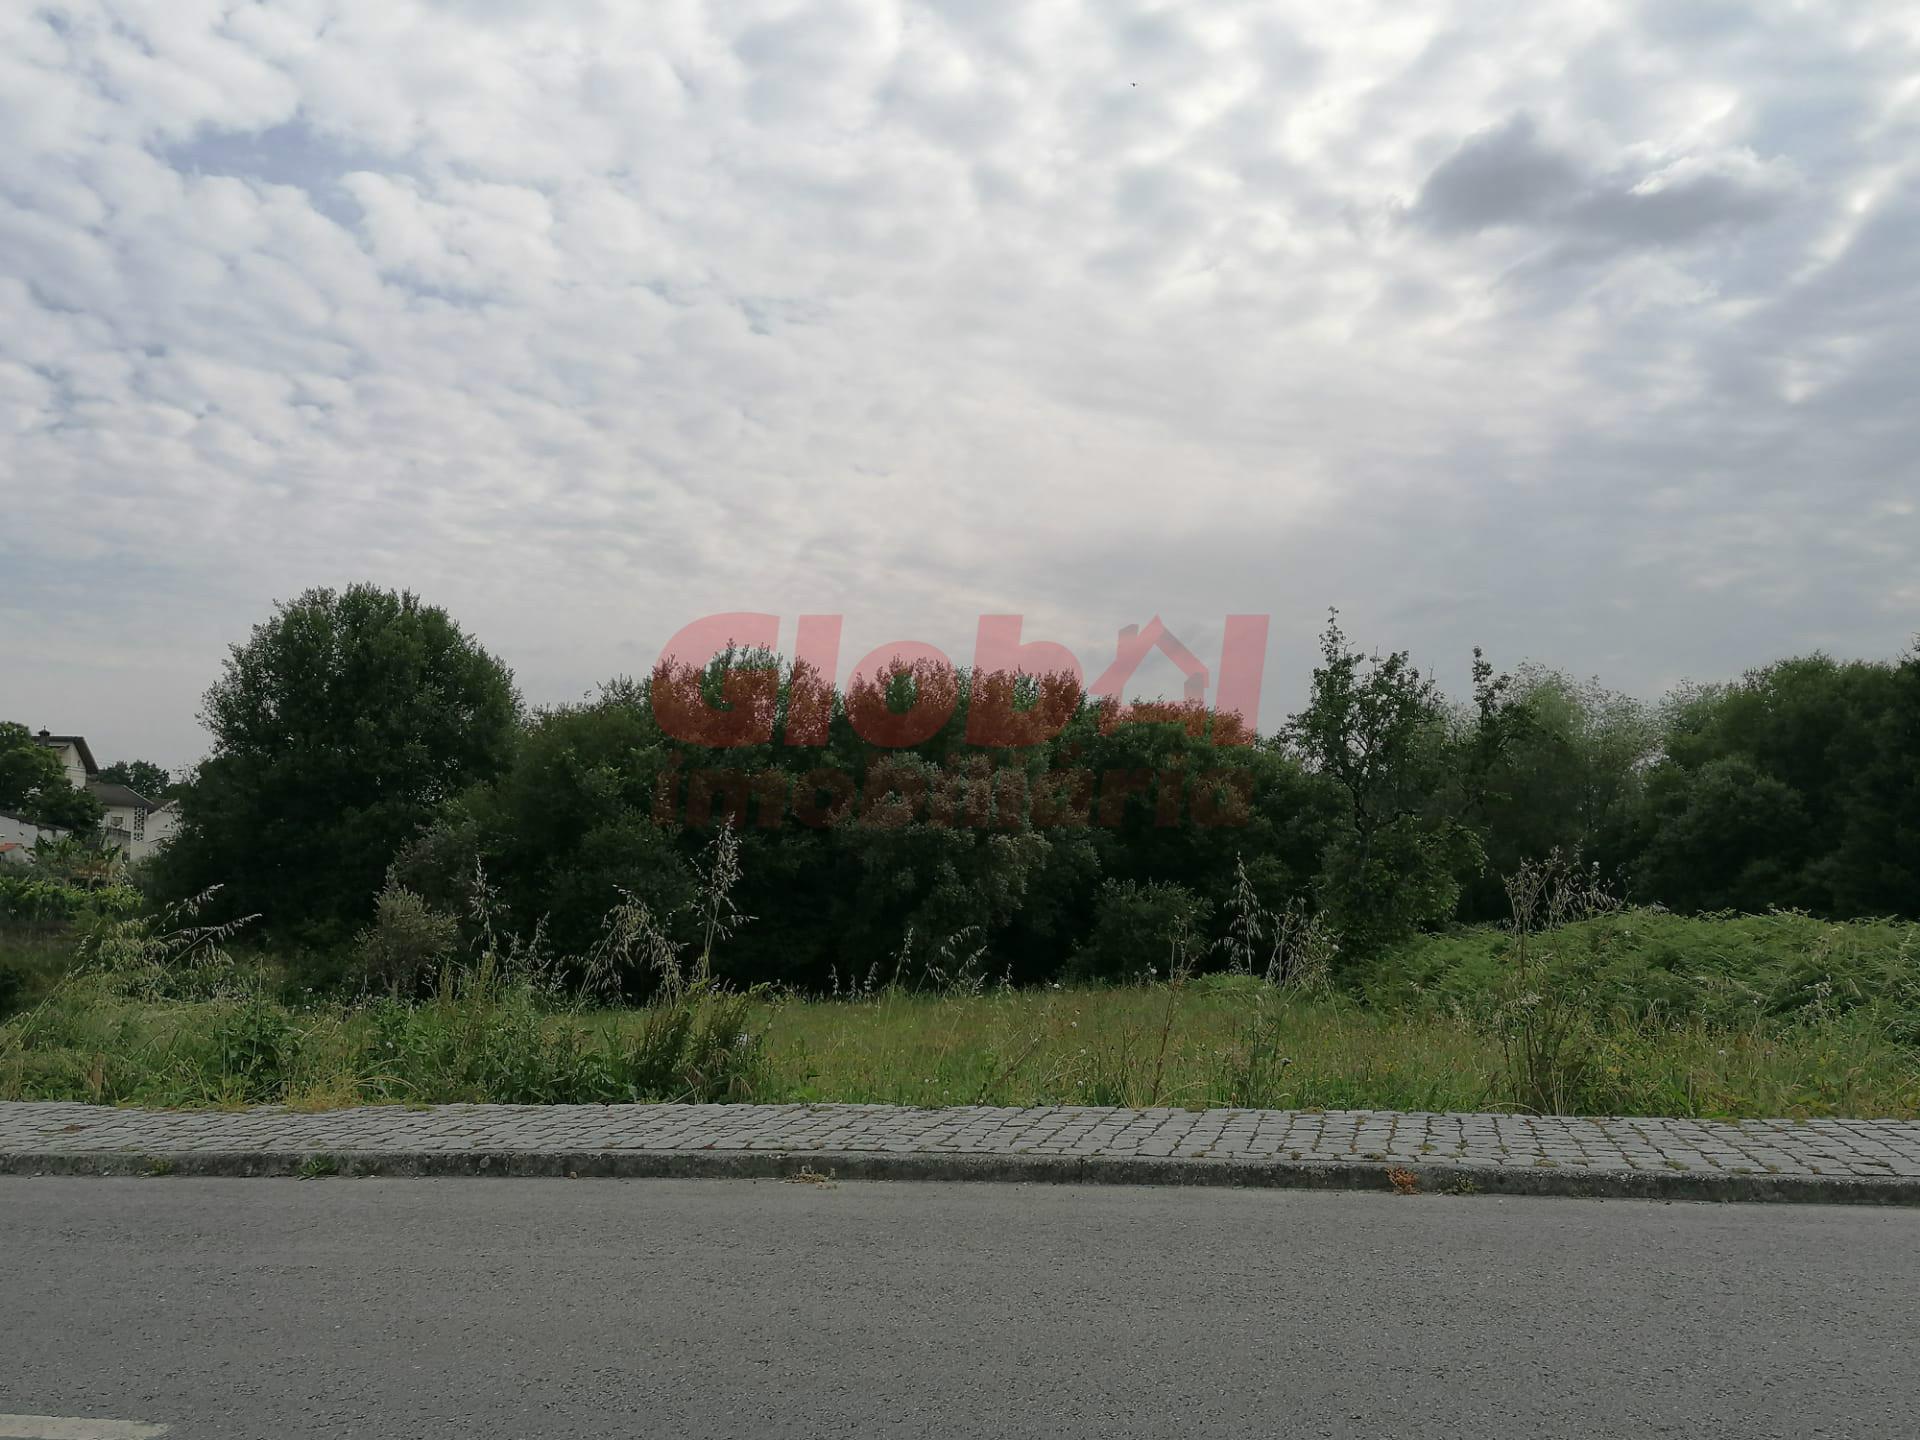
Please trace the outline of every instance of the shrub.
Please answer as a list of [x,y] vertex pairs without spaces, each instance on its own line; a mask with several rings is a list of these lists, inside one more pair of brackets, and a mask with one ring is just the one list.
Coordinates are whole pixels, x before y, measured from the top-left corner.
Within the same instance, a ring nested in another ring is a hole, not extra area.
[[417,994],[422,984],[451,955],[459,939],[459,923],[456,917],[434,909],[420,895],[390,881],[377,899],[375,922],[360,933],[356,943],[368,988],[383,988],[397,997]]
[[435,1103],[468,1101],[502,1103],[601,1103],[626,1097],[616,1093],[587,1036],[571,1017],[551,1015],[527,986],[514,984],[489,993],[437,999],[415,1006],[390,999],[368,1006],[361,1044],[348,1063],[359,1085],[373,1097]]
[[17,936],[0,937],[0,1020],[32,1006],[57,986],[70,971],[73,963],[71,941],[65,938],[24,939]]
[[1195,938],[1205,930],[1214,909],[1211,904],[1179,884],[1155,881],[1139,882],[1109,880],[1101,888],[1090,936],[1075,950],[1070,966],[1080,978],[1131,979],[1169,974],[1193,947]]
[[1620,906],[1597,886],[1591,875],[1556,854],[1543,862],[1524,864],[1505,882],[1513,910],[1508,970],[1494,1011],[1511,1091],[1517,1104],[1538,1114],[1578,1113],[1594,1108],[1581,1103],[1593,1067],[1597,1025],[1591,985],[1579,968],[1555,964],[1556,946],[1570,922],[1613,914]]
[[1257,977],[1269,986],[1292,986],[1307,990],[1323,990],[1330,983],[1333,964],[1341,948],[1327,918],[1310,910],[1297,895],[1278,913],[1262,905],[1257,889],[1243,860],[1236,858],[1235,883],[1226,904],[1230,917],[1226,935],[1212,947],[1227,956],[1232,977]]
[[284,1083],[295,1063],[299,1048],[297,1031],[287,1011],[257,996],[221,1015],[213,1027],[211,1049],[218,1062],[218,1093],[253,1104],[279,1098]]
[[91,918],[126,918],[137,913],[142,903],[138,891],[120,885],[91,889],[31,870],[22,873],[0,872],[0,922],[42,926],[70,924]]
[[107,920],[86,933],[77,951],[80,967],[102,976],[111,991],[130,998],[148,1000],[224,998],[250,991],[252,978],[243,976],[226,945],[256,917],[244,917],[218,925],[200,925],[194,922],[216,893],[212,890],[163,908],[157,915]]
[[[1797,912],[1689,917],[1646,908],[1623,908],[1568,922],[1532,958],[1549,976],[1581,985],[1595,1013],[1639,1024],[1672,1029],[1692,1022],[1723,1029],[1742,1029],[1761,1017],[1795,1021],[1819,1011],[1866,1011],[1894,1028],[1904,1015],[1920,1022],[1920,926],[1901,921],[1826,922]],[[1500,988],[1516,941],[1509,928],[1475,927],[1402,945],[1354,977],[1363,993],[1380,1006],[1483,1014]]]

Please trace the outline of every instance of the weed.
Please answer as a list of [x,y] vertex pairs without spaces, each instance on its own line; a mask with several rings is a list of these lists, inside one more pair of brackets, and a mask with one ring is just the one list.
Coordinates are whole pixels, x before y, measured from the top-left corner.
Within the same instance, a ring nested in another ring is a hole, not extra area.
[[1545,861],[1524,863],[1505,883],[1512,909],[1510,977],[1497,1014],[1509,1082],[1517,1105],[1541,1114],[1574,1113],[1582,1108],[1592,1064],[1593,1005],[1591,995],[1576,977],[1554,963],[1553,945],[1568,925],[1618,911],[1619,903],[1602,890],[1594,873],[1577,867],[1556,852]]
[[1163,1098],[1168,1050],[1180,1004],[1197,962],[1196,937],[1191,915],[1179,915],[1174,921],[1167,934],[1168,956],[1168,978],[1164,987],[1165,1007],[1156,1050],[1148,1101],[1149,1106],[1158,1106]]
[[[27,961],[40,993],[0,1027],[0,1098],[196,1106],[276,1102],[311,1109],[380,1102],[730,1100],[884,1103],[916,1106],[1057,1104],[1445,1111],[1521,1108],[1634,1115],[1906,1117],[1920,1115],[1920,1071],[1908,1033],[1915,1024],[1915,927],[1884,921],[1835,926],[1794,914],[1700,920],[1641,910],[1604,910],[1580,918],[1434,936],[1355,977],[1366,993],[1267,982],[1257,960],[1248,974],[1193,975],[1199,930],[1161,929],[1134,983],[1023,990],[978,983],[977,938],[914,939],[858,985],[858,1005],[730,988],[714,974],[743,915],[711,900],[662,917],[625,895],[605,919],[593,963],[552,961],[539,938],[513,940],[477,873],[470,963],[448,964],[425,996],[277,1003],[264,960],[229,956],[219,931],[197,929],[191,915],[98,923],[65,951],[0,933],[0,958]],[[706,880],[738,878],[738,853],[703,863]],[[626,1009],[611,1002],[644,988],[648,1003]]]

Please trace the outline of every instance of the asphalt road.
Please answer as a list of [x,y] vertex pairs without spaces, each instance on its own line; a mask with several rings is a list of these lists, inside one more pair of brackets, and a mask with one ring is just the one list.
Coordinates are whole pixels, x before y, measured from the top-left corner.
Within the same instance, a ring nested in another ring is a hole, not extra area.
[[636,1181],[242,1181],[0,1179],[0,1435],[8,1413],[167,1424],[169,1437],[444,1437],[953,1436],[1572,1437],[1912,1437],[1920,1427],[1920,1212],[1210,1190]]

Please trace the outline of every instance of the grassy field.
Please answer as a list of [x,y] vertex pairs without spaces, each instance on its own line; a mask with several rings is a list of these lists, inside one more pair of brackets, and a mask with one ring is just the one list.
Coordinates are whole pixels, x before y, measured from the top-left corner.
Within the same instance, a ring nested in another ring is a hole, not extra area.
[[[1347,1000],[1261,995],[1258,986],[1201,983],[1176,996],[1166,987],[964,999],[885,998],[866,1005],[806,1005],[783,1012],[769,1034],[769,1059],[794,1097],[908,1104],[1073,1104],[1473,1110],[1520,1108],[1500,1034],[1461,1015],[1378,1009]],[[1599,1031],[1580,1084],[1581,1112],[1702,1115],[1920,1114],[1920,1075],[1913,1056],[1858,1021],[1725,1029],[1696,1024]]]
[[1277,989],[1245,976],[1209,975],[1177,983],[934,994],[892,990],[845,1001],[779,997],[692,979],[646,1009],[596,1008],[501,973],[451,975],[429,1000],[289,1003],[275,995],[271,967],[255,959],[179,962],[133,946],[95,946],[81,971],[61,978],[73,957],[58,941],[0,942],[0,963],[37,977],[0,1033],[0,1099],[52,1098],[184,1106],[284,1102],[302,1106],[492,1100],[526,1103],[647,1099],[1017,1105],[1044,1104],[1535,1110],[1593,1114],[1920,1117],[1920,981],[1913,925],[1829,925],[1796,915],[1694,920],[1630,910],[1539,937],[1519,956],[1511,936],[1486,929],[1427,939],[1383,959],[1339,989]]

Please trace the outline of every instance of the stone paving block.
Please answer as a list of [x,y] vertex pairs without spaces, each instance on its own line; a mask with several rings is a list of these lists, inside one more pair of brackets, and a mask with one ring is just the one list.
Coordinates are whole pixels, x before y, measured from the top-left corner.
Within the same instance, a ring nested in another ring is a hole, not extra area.
[[1443,1164],[1456,1173],[1522,1177],[1535,1193],[1552,1184],[1569,1193],[1605,1193],[1605,1176],[1712,1198],[1739,1198],[1742,1176],[1762,1176],[1754,1195],[1825,1194],[1834,1184],[1866,1185],[1844,1196],[1920,1197],[1920,1122],[1748,1121],[1407,1113],[1124,1110],[1100,1107],[910,1109],[873,1105],[717,1106],[713,1105],[365,1107],[304,1116],[273,1106],[234,1112],[170,1112],[109,1109],[59,1102],[0,1104],[0,1173],[50,1168],[132,1172],[156,1158],[176,1157],[188,1165],[229,1163],[272,1174],[271,1157],[347,1155],[367,1169],[479,1162],[496,1174],[491,1157],[680,1156],[712,1166],[775,1162],[785,1152],[874,1159],[897,1167],[947,1156],[971,1164],[1009,1158],[1056,1165],[1133,1166],[1114,1175],[1278,1180],[1292,1166],[1298,1183],[1310,1183],[1313,1166],[1348,1177],[1383,1176],[1387,1168]]

